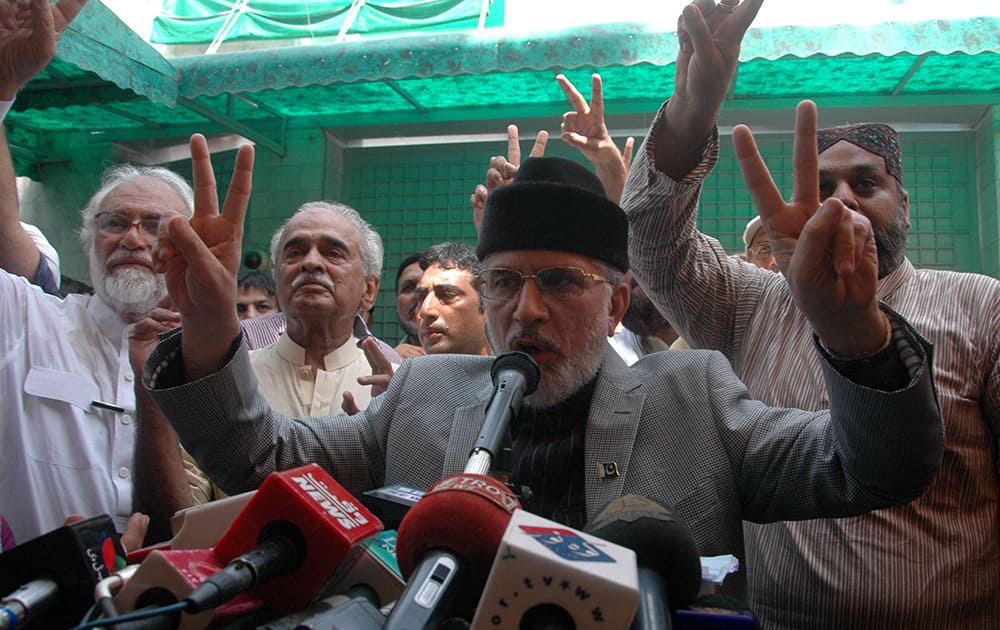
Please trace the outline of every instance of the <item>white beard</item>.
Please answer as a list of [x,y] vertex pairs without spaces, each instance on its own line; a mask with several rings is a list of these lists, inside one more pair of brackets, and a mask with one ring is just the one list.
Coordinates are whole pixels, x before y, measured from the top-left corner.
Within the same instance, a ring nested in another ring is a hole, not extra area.
[[150,270],[131,267],[120,268],[109,274],[105,271],[105,266],[97,260],[96,253],[92,251],[89,255],[91,278],[95,293],[127,321],[135,321],[156,307],[167,295],[165,277],[161,274],[156,274]]
[[[524,398],[523,404],[529,408],[542,409],[550,408],[568,399],[579,391],[594,378],[600,368],[604,358],[607,336],[600,326],[593,326],[587,331],[583,345],[574,357],[564,357],[559,361],[543,368],[541,378],[535,392]],[[511,350],[510,343],[501,343],[487,322],[487,337],[496,355]],[[546,339],[523,329],[511,330],[510,339],[528,335],[554,346],[554,341]]]

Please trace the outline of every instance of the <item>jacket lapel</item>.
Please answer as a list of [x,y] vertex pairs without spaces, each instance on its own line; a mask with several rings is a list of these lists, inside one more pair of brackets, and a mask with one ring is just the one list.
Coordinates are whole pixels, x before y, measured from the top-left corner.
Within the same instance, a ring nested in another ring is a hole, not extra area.
[[473,405],[457,408],[454,414],[453,422],[444,463],[442,474],[444,476],[460,473],[464,470],[471,451],[478,437],[485,415],[485,411],[494,386],[490,383],[481,390],[477,395],[479,402]]
[[[593,396],[585,437],[585,452],[584,475],[586,487],[586,503],[588,520],[613,499],[621,496],[625,477],[628,473],[634,443],[640,421],[643,402],[646,394],[641,382],[624,363],[609,344]],[[617,474],[605,470],[612,467],[617,468]]]

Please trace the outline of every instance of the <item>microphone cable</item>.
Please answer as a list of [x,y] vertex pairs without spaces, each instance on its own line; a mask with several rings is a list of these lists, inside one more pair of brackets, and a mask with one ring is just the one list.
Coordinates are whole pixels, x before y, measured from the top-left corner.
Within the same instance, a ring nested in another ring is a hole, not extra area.
[[177,612],[184,612],[187,606],[187,602],[183,601],[173,604],[156,608],[136,611],[115,617],[99,619],[93,621],[81,623],[70,630],[88,630],[92,628],[99,628],[105,626],[112,626],[116,624],[147,619],[161,615],[171,614]]

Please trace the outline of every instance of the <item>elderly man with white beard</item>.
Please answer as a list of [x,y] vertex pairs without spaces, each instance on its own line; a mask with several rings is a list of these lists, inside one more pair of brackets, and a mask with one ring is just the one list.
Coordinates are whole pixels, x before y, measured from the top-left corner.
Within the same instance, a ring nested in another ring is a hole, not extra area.
[[[192,190],[183,178],[163,168],[122,165],[110,168],[82,213],[81,239],[88,258],[95,296],[70,295],[63,301],[28,283],[17,264],[37,265],[38,252],[19,224],[17,194],[7,140],[0,129],[0,345],[0,414],[0,442],[6,447],[0,466],[0,505],[19,543],[59,526],[71,515],[112,514],[120,531],[127,527],[127,546],[137,546],[145,531],[146,517],[132,514],[133,459],[136,419],[135,381],[129,359],[129,336],[132,323],[151,330],[166,330],[178,324],[179,316],[159,305],[167,299],[164,279],[153,270],[153,248],[161,218],[172,214],[192,215]],[[17,26],[0,34],[0,98],[12,99],[16,90],[44,67],[54,54],[56,38],[82,7],[81,0],[62,0],[57,4],[36,0]]]
[[[128,354],[128,326],[143,320],[166,330],[179,322],[176,314],[158,305],[167,297],[163,278],[154,272],[152,254],[160,219],[167,214],[191,214],[192,193],[185,180],[164,168],[121,165],[108,170],[99,189],[82,212],[81,240],[88,257],[95,297],[73,295],[63,300],[45,294],[19,277],[0,271],[0,385],[5,393],[1,407],[5,416],[0,435],[8,450],[0,466],[0,501],[19,541],[57,527],[71,513],[113,515],[121,528],[131,512],[135,407],[134,380]],[[0,169],[11,170],[5,146]],[[9,198],[1,205],[11,207]]]
[[[153,271],[153,249],[161,217],[178,213],[191,216],[192,190],[182,178],[164,168],[121,165],[108,170],[99,189],[82,212],[81,238],[89,261],[95,296],[72,295],[62,300],[44,293],[21,278],[0,270],[0,388],[5,392],[0,407],[4,414],[0,437],[7,449],[0,465],[0,502],[19,542],[61,525],[69,514],[111,514],[122,529],[132,511],[133,455],[136,425],[134,379],[129,360],[129,334],[132,323],[168,329],[179,323],[178,315],[160,306],[167,296],[163,277]],[[0,153],[0,169],[11,170],[6,145]],[[10,207],[10,199],[3,199],[3,208]]]

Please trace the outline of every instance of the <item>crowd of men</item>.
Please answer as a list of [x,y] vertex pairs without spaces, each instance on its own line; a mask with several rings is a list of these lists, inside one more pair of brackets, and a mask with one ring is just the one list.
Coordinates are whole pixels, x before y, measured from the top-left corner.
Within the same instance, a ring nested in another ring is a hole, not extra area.
[[[394,278],[401,338],[395,348],[372,335],[365,322],[378,294],[384,258],[382,238],[358,210],[334,201],[305,202],[272,236],[269,270],[241,268],[243,223],[252,188],[253,149],[241,147],[221,208],[205,138],[191,136],[194,187],[166,168],[120,165],[109,169],[80,216],[94,295],[57,297],[58,264],[19,217],[14,173],[5,136],[0,154],[0,384],[6,417],[0,435],[8,450],[0,469],[4,548],[56,527],[74,515],[112,514],[131,548],[169,536],[169,516],[178,509],[255,488],[272,472],[308,463],[323,465],[351,494],[394,483],[423,488],[462,470],[489,401],[491,356],[513,350],[526,352],[541,366],[541,380],[509,430],[511,487],[531,489],[525,508],[578,529],[615,497],[637,493],[671,506],[688,524],[702,555],[734,554],[746,564],[745,597],[763,628],[988,628],[1000,617],[1000,282],[987,276],[916,269],[904,255],[910,214],[898,134],[876,122],[818,130],[816,105],[806,101],[796,109],[794,191],[787,201],[775,186],[748,127],[732,132],[737,158],[758,213],[745,227],[743,256],[733,256],[695,226],[699,194],[718,157],[718,114],[737,65],[741,41],[764,0],[694,0],[682,13],[675,85],[632,160],[632,142],[620,152],[605,125],[601,78],[594,75],[589,103],[562,74],[557,79],[571,104],[559,131],[592,165],[544,156],[546,133],[522,163],[516,127],[506,156],[495,156],[472,197],[477,243],[438,243],[401,261]],[[56,39],[84,2],[39,0],[0,40],[0,99],[9,99],[52,59]]]

